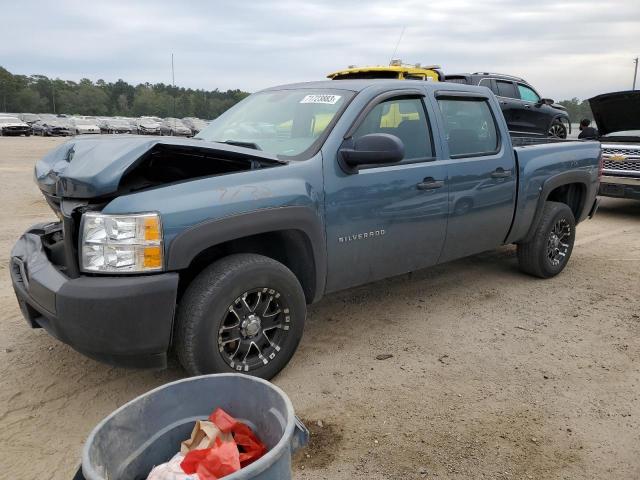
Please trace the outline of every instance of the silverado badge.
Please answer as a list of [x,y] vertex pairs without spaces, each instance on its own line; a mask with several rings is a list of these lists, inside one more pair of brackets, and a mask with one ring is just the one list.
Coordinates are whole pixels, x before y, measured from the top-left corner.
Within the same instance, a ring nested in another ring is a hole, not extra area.
[[354,241],[373,238],[382,236],[386,233],[384,229],[379,229],[381,230],[376,230],[368,232],[360,233],[356,233],[349,235],[338,237],[338,243],[346,243]]

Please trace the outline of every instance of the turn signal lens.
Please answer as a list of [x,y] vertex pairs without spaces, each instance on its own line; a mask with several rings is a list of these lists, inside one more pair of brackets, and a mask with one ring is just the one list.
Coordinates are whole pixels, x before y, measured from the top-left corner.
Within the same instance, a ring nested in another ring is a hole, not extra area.
[[144,217],[144,237],[146,241],[160,241],[160,226],[159,217],[155,216],[151,217]]
[[144,254],[143,265],[145,269],[157,269],[162,267],[162,252],[160,246],[150,246],[144,248]]

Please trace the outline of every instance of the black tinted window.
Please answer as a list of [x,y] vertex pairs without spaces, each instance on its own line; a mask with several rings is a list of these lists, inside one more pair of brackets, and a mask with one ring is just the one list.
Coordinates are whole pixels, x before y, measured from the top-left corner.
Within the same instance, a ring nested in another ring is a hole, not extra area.
[[511,82],[506,81],[496,80],[497,92],[494,92],[499,96],[511,98],[518,98],[518,95],[516,91],[515,85]]
[[479,99],[454,98],[440,98],[438,102],[444,121],[449,148],[451,156],[469,156],[486,154],[496,152],[498,148],[498,135],[494,119],[487,101]]
[[468,84],[466,77],[453,77],[447,76],[445,81],[451,83]]
[[374,133],[386,133],[394,135],[401,139],[405,148],[405,154],[404,161],[433,157],[433,151],[430,138],[429,129],[421,98],[404,98],[402,99],[392,99],[382,102],[374,107],[367,115],[353,136],[355,140],[364,135]]

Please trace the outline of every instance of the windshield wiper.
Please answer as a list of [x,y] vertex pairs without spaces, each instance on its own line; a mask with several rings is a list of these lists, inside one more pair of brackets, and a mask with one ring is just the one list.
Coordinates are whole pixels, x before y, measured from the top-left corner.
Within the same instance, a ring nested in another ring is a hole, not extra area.
[[256,143],[252,142],[248,142],[232,140],[228,140],[224,141],[217,141],[214,143],[220,143],[249,148],[261,151],[263,150]]

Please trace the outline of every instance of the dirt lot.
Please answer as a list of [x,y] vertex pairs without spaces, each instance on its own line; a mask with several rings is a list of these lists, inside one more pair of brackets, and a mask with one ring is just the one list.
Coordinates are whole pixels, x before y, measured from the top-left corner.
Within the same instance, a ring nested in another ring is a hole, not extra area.
[[[292,397],[297,413],[307,421],[313,432],[311,447],[296,459],[294,479],[375,479],[452,478],[533,479],[640,478],[640,203],[605,200],[596,218],[579,226],[577,243],[569,266],[559,277],[544,281],[519,274],[512,247],[330,296],[311,308],[304,339],[292,363],[274,381]],[[184,375],[177,366],[163,372],[115,369],[89,360],[39,330],[30,330],[20,315],[11,287],[7,267],[10,248],[25,227],[53,216],[32,181],[33,163],[61,140],[42,138],[0,138],[0,225],[0,462],[3,478],[37,479],[70,479],[78,461],[82,443],[93,426],[116,407],[151,388]],[[387,360],[375,360],[383,352],[394,355]]]

